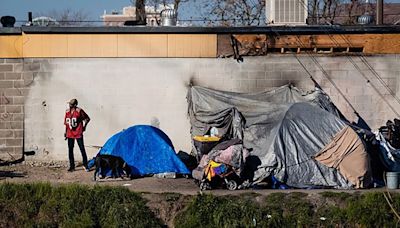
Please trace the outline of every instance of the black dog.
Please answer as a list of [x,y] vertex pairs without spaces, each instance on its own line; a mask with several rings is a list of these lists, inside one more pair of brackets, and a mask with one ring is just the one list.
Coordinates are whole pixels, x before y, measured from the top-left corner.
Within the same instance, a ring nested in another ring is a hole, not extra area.
[[120,170],[124,170],[123,171],[127,177],[131,177],[131,170],[128,164],[121,158],[116,156],[110,155],[97,155],[95,159],[95,166],[96,168],[94,174],[94,181],[96,181],[97,174],[100,172],[100,178],[104,178],[105,177],[105,173],[104,172],[108,169],[110,169],[112,178],[117,178],[121,177],[120,172]]

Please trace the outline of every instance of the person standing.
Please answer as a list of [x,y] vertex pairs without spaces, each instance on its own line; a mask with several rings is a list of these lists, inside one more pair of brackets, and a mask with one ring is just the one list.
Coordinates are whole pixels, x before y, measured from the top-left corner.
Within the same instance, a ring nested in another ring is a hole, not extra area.
[[65,134],[65,138],[68,142],[69,160],[70,165],[68,171],[71,172],[75,170],[74,155],[74,150],[73,152],[75,141],[76,140],[81,152],[83,161],[83,165],[86,171],[88,171],[87,164],[87,157],[84,145],[83,134],[90,120],[89,116],[85,112],[84,110],[78,107],[78,103],[77,99],[73,99],[68,102],[69,107],[66,111],[64,120],[64,124],[66,128]]

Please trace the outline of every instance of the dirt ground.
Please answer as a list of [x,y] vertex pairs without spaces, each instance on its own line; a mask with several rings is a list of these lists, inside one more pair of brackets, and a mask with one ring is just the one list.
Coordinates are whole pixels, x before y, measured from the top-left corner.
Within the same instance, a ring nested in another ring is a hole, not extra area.
[[[37,166],[33,166],[26,164],[16,164],[18,165],[6,166],[0,166],[0,183],[23,183],[46,182],[56,185],[74,183],[89,185],[118,186],[124,186],[135,192],[152,193],[177,193],[185,195],[195,195],[200,193],[199,188],[192,179],[181,178],[171,179],[152,177],[147,177],[130,180],[131,179],[103,179],[99,181],[93,181],[93,177],[94,171],[86,172],[82,166],[78,166],[74,172],[68,172],[66,167]],[[260,189],[237,190],[235,191],[223,190],[221,189],[206,191],[216,195],[227,195],[247,193],[251,192],[266,195],[275,192],[292,192],[297,191],[306,192],[310,194],[325,191],[344,191],[348,192],[361,191],[382,191],[386,188],[379,188],[377,189],[355,190],[328,190],[320,189],[310,190],[300,189],[296,190],[292,189],[288,190]],[[394,190],[400,192],[400,190]]]
[[48,182],[55,185],[59,184],[76,183],[90,185],[124,186],[135,192],[163,193],[167,192],[171,192],[183,194],[194,195],[198,193],[198,188],[192,179],[181,178],[171,179],[151,177],[140,178],[131,180],[129,179],[102,179],[98,181],[93,181],[94,171],[86,172],[82,166],[78,166],[74,172],[68,172],[66,167],[31,166],[29,165],[18,164],[18,165],[0,167],[0,183],[6,183],[4,182],[16,183]]

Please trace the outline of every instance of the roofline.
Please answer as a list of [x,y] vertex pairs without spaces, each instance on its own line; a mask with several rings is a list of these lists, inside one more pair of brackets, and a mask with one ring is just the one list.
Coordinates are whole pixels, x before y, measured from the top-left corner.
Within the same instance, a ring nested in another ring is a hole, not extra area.
[[0,35],[18,35],[22,34],[22,30],[21,27],[0,27]]
[[25,33],[30,34],[258,34],[281,35],[331,34],[371,34],[400,33],[400,26],[391,25],[379,26],[374,25],[362,26],[350,26],[326,25],[322,26],[306,25],[301,25],[297,26],[274,26],[240,27],[181,27],[177,26],[171,27],[161,27],[139,26],[110,27],[106,26],[100,27],[49,27],[27,26],[8,28],[0,28],[0,35],[9,35]]

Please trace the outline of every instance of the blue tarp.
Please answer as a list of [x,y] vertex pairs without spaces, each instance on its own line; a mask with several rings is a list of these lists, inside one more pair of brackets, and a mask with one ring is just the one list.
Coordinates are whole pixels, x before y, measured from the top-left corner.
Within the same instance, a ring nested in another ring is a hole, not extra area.
[[120,132],[114,135],[107,141],[99,152],[100,154],[117,156],[122,158],[132,169],[132,174],[142,176],[152,174],[171,172],[181,174],[189,174],[190,172],[184,164],[178,157],[175,152],[171,141],[166,134],[159,129],[151,126],[143,125],[136,125]]

